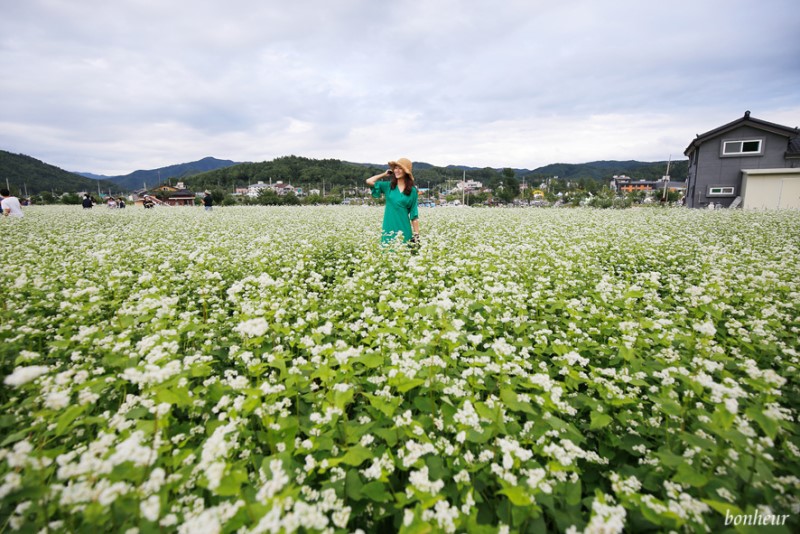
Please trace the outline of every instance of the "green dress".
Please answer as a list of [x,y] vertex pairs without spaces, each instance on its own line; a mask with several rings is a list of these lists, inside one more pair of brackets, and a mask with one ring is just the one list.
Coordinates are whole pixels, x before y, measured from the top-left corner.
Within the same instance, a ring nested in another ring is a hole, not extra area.
[[412,230],[410,221],[418,219],[418,189],[414,186],[409,196],[400,191],[399,187],[390,190],[390,181],[379,181],[374,184],[372,190],[372,196],[379,199],[382,194],[386,197],[381,243],[389,243],[397,234],[402,233],[404,242],[410,241],[412,237]]

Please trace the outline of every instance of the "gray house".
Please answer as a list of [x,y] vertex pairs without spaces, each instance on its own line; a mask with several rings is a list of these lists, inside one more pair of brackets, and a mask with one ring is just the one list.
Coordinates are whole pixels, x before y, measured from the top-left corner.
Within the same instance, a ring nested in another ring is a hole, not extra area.
[[[800,188],[800,132],[797,127],[793,128],[772,123],[751,117],[748,110],[742,118],[697,136],[683,153],[689,158],[686,199],[687,207],[706,207],[712,202],[723,207],[737,206],[743,203],[747,207],[793,207],[795,189]],[[753,204],[763,202],[759,196],[766,198],[763,206]],[[777,205],[773,205],[777,193]],[[785,197],[780,200],[781,193]]]

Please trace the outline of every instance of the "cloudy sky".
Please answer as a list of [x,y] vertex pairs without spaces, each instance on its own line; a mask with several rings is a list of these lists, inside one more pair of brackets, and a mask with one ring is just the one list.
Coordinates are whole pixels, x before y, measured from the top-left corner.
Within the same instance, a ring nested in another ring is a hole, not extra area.
[[638,0],[121,0],[0,0],[0,149],[26,154],[66,169],[116,175],[214,156],[237,161],[262,161],[289,154],[363,162],[380,162],[401,157],[435,164],[533,168],[555,162],[577,163],[603,159],[655,161],[679,158],[694,136],[736,119],[749,109],[754,117],[789,126],[800,126],[800,13],[795,0],[674,0],[658,2]]

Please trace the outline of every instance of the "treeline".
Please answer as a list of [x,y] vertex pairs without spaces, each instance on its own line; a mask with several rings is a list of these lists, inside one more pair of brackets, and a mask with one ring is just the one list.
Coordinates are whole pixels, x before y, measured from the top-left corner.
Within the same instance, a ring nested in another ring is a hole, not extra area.
[[[667,161],[659,162],[643,162],[630,160],[632,161],[600,161],[578,164],[557,163],[538,168],[531,173],[531,177],[546,178],[556,176],[562,179],[571,179],[588,178],[607,181],[615,175],[626,175],[632,178],[653,181],[659,179],[667,173]],[[669,173],[673,181],[685,181],[688,174],[688,160],[672,161],[669,165]]]
[[185,178],[184,181],[188,188],[198,190],[217,188],[227,190],[232,190],[237,187],[243,187],[260,182],[273,184],[281,181],[297,187],[320,188],[324,185],[327,191],[336,186],[352,186],[363,183],[365,179],[382,170],[377,167],[348,163],[333,159],[316,160],[297,156],[287,156],[259,163],[243,163]]
[[[57,195],[68,192],[89,191],[97,190],[98,182],[92,179],[83,177],[48,164],[29,156],[0,150],[0,185],[5,188],[7,182],[11,193],[21,197],[30,196],[45,192]],[[118,191],[118,186],[105,180],[99,182],[100,188],[105,191],[111,189]]]
[[[305,189],[318,189],[326,192],[336,188],[362,187],[366,179],[387,169],[388,165],[350,163],[335,159],[325,159],[319,160],[296,156],[288,156],[258,163],[244,163],[184,178],[188,188],[197,190],[215,188],[231,190],[260,182],[273,184],[280,181]],[[462,179],[478,181],[486,185],[497,180],[502,181],[509,173],[513,176],[519,173],[510,169],[499,170],[491,168],[473,169],[466,169],[454,167],[439,167],[424,163],[414,163],[413,173],[419,188],[433,188],[442,186],[455,187],[456,183]],[[522,182],[522,176],[517,176],[518,180]]]
[[[269,161],[254,163],[243,163],[185,178],[184,181],[189,188],[197,190],[215,188],[229,190],[262,182],[268,184],[280,181],[305,189],[318,189],[327,192],[335,188],[362,187],[366,179],[387,169],[388,165],[350,163],[335,159],[323,159],[319,160],[296,156],[285,156]],[[438,167],[423,163],[415,163],[413,173],[418,187],[438,186],[450,182],[454,187],[456,182],[462,179],[463,171],[459,169]],[[502,176],[502,172],[490,168],[466,170],[466,180],[472,179],[487,183],[491,180]]]
[[[177,178],[171,172],[180,170],[181,179],[193,190],[217,189],[228,192],[260,181],[266,183],[282,181],[307,190],[318,189],[327,193],[339,189],[362,187],[365,179],[386,169],[387,165],[350,163],[335,159],[313,159],[296,156],[287,156],[264,162],[234,164],[230,161],[208,158],[195,162],[148,171],[138,171],[124,177],[112,177],[114,181],[96,180],[69,172],[31,157],[0,150],[0,185],[5,186],[6,181],[15,195],[23,197],[46,193],[56,196],[70,192],[101,190],[116,195],[139,188],[145,180],[150,188],[156,186],[159,176],[163,183]],[[468,168],[455,166],[439,167],[421,162],[414,163],[414,173],[418,187],[442,191],[451,189],[463,178],[480,182],[485,186],[493,188],[512,177],[518,181],[536,187],[554,177],[571,182],[581,181],[582,189],[589,190],[607,183],[613,175],[625,174],[634,179],[656,180],[665,174],[667,162],[601,161],[581,164],[553,164],[533,170],[519,169]],[[688,171],[688,161],[684,160],[671,163],[670,174],[674,181],[684,181]],[[212,166],[225,166],[208,172],[201,171]],[[203,172],[192,176],[185,176],[189,172]],[[121,178],[130,179],[125,185],[120,182]]]
[[[336,159],[325,159],[319,160],[296,156],[288,156],[258,163],[243,163],[185,178],[187,186],[196,190],[215,188],[232,191],[237,188],[260,182],[273,183],[280,181],[305,189],[319,189],[326,192],[338,187],[361,187],[365,179],[385,170],[388,166],[344,162]],[[439,167],[424,163],[415,163],[413,172],[419,188],[453,187],[462,179],[478,181],[485,185],[501,182],[511,176],[521,183],[526,182],[535,186],[557,175],[559,179],[608,182],[613,175],[625,174],[635,179],[656,180],[666,173],[666,162],[635,162],[610,161],[579,164],[554,164],[531,171],[525,170],[483,168]],[[680,161],[671,163],[670,173],[674,181],[683,181],[688,171],[688,161]]]

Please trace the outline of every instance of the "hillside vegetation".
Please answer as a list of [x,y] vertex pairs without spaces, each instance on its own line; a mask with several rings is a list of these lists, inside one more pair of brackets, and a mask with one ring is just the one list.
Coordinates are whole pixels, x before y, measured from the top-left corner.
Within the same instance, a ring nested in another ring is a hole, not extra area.
[[[318,160],[295,156],[287,156],[264,162],[240,164],[186,178],[186,183],[196,189],[215,187],[229,189],[261,181],[265,183],[281,181],[295,185],[315,188],[360,185],[367,178],[386,169],[386,165],[349,163],[334,159]],[[531,183],[556,176],[562,179],[574,180],[585,179],[608,180],[615,175],[624,174],[636,179],[656,180],[665,174],[667,162],[602,161],[582,164],[554,164],[532,170],[458,167],[454,166],[440,167],[420,162],[414,163],[414,175],[420,187],[435,186],[448,182],[454,183],[464,177],[487,184],[500,179],[510,171],[520,182],[524,179]],[[687,160],[671,163],[670,173],[674,181],[683,181],[687,173]]]
[[103,177],[117,184],[119,188],[126,190],[133,190],[152,187],[168,181],[175,183],[194,175],[218,169],[236,165],[235,161],[217,159],[213,157],[206,157],[201,160],[173,165],[151,170],[138,170],[126,175]]
[[19,196],[33,195],[43,192],[51,192],[57,194],[82,191],[95,191],[99,186],[104,192],[111,189],[115,192],[120,190],[114,183],[104,180],[98,181],[72,173],[29,156],[0,150],[0,183],[4,188],[7,182],[12,193]]
[[[350,187],[363,184],[365,179],[386,169],[386,164],[353,163],[334,159],[314,159],[292,155],[261,162],[240,163],[208,157],[195,162],[184,163],[150,170],[139,170],[123,176],[108,176],[98,181],[98,175],[72,173],[26,155],[0,151],[0,184],[6,180],[15,194],[32,195],[44,192],[60,193],[100,189],[104,192],[119,193],[181,180],[191,189],[198,190],[210,188],[231,190],[261,181],[265,183],[281,181],[303,188],[329,191],[335,187]],[[667,162],[608,161],[577,164],[556,163],[535,169],[513,169],[477,168],[453,165],[442,167],[420,162],[414,162],[414,175],[420,187],[454,186],[460,179],[476,180],[486,185],[497,184],[510,176],[534,185],[556,176],[563,180],[590,180],[607,181],[614,175],[625,174],[635,179],[656,180],[665,174]],[[670,174],[675,181],[684,181],[687,173],[687,160],[671,163]]]

